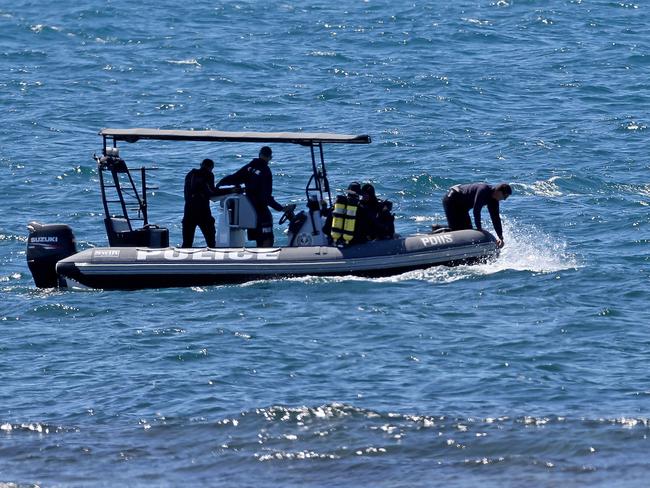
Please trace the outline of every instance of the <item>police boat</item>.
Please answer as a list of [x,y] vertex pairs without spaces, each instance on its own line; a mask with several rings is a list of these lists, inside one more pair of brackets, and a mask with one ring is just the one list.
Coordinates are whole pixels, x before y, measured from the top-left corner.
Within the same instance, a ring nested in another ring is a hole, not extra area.
[[[28,226],[27,262],[37,287],[56,287],[110,289],[131,289],[214,285],[301,276],[354,275],[372,277],[387,276],[438,265],[453,265],[488,260],[498,254],[495,238],[489,232],[474,230],[451,231],[441,228],[425,233],[354,244],[351,238],[355,223],[356,203],[338,197],[334,206],[324,158],[324,146],[330,144],[370,144],[371,138],[366,135],[347,135],[323,133],[273,133],[139,129],[102,129],[99,134],[103,140],[102,154],[96,158],[108,245],[77,251],[74,234],[68,225],[31,222]],[[279,223],[289,222],[287,245],[269,248],[246,247],[246,231],[257,227],[257,215],[248,198],[236,189],[214,198],[217,248],[186,248],[170,247],[168,229],[150,223],[148,217],[147,190],[147,167],[132,171],[120,156],[118,142],[133,143],[146,140],[286,144],[304,145],[310,152],[312,172],[305,187],[306,208],[295,213],[295,206],[288,206]],[[331,232],[324,233],[325,215],[333,209]]]

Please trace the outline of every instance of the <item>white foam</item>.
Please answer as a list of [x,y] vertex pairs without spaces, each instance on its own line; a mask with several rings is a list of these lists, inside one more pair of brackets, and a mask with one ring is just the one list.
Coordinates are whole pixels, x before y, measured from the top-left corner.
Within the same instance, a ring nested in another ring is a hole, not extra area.
[[167,60],[167,62],[171,64],[184,65],[192,65],[200,67],[202,66],[198,60],[194,58],[188,58],[190,59],[176,60]]
[[562,191],[556,182],[563,178],[560,176],[554,176],[546,180],[537,181],[531,184],[519,184],[524,188],[531,191],[537,196],[552,197],[559,197],[563,195]]
[[548,235],[532,225],[520,224],[515,221],[504,223],[504,240],[506,244],[502,250],[499,258],[493,262],[472,267],[476,269],[491,273],[507,270],[528,271],[539,273],[550,273],[568,269],[575,269],[580,266],[576,257],[567,248],[566,242]]

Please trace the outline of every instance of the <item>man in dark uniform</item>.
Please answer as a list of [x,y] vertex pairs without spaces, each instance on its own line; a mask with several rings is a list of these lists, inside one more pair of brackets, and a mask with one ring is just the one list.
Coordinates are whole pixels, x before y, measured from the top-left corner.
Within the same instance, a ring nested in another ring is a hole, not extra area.
[[219,194],[214,185],[214,177],[213,173],[214,163],[211,159],[204,159],[199,169],[193,169],[188,172],[185,178],[184,189],[185,204],[182,225],[183,242],[181,247],[186,248],[192,247],[196,228],[198,226],[203,234],[208,247],[216,247],[216,240],[215,222],[210,209],[210,197]]
[[449,227],[453,230],[471,229],[472,227],[469,210],[473,210],[474,221],[477,229],[482,231],[481,218],[481,210],[483,206],[487,206],[497,237],[497,247],[502,247],[504,243],[499,208],[499,202],[508,198],[513,193],[510,184],[503,183],[493,186],[483,183],[472,183],[453,186],[445,196],[442,201]]
[[272,195],[272,173],[269,167],[269,163],[273,157],[271,147],[265,146],[259,150],[259,157],[254,159],[234,173],[221,179],[217,185],[219,187],[225,185],[245,185],[245,193],[256,211],[257,217],[257,228],[248,230],[248,239],[256,241],[258,247],[272,247],[274,242],[273,227],[273,220],[269,206],[278,211],[284,211],[284,207],[276,201]]
[[357,224],[359,231],[365,238],[365,240],[380,240],[393,238],[395,232],[394,221],[394,217],[391,212],[392,208],[392,203],[386,200],[379,200],[376,196],[375,187],[370,183],[366,183],[359,188],[361,197],[359,207],[360,217],[357,218]]

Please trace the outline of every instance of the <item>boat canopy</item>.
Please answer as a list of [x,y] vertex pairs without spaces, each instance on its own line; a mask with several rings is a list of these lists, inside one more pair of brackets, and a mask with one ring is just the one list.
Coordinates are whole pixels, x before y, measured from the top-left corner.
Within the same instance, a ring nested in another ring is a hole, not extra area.
[[132,143],[142,140],[204,141],[209,142],[246,142],[269,143],[290,143],[308,146],[320,145],[324,143],[333,144],[370,144],[371,138],[367,135],[351,135],[327,133],[287,132],[231,132],[211,130],[168,130],[144,128],[121,129],[105,128],[98,133],[105,138],[111,138],[114,142],[123,141]]
[[[368,144],[372,142],[369,135],[351,135],[327,133],[292,132],[233,132],[210,130],[169,130],[146,128],[132,128],[128,129],[104,128],[99,133],[103,138],[103,152],[104,158],[108,157],[108,163],[102,158],[96,158],[101,170],[110,170],[112,177],[106,185],[100,170],[100,183],[107,218],[112,215],[117,215],[126,220],[131,230],[131,219],[128,215],[128,206],[121,189],[121,184],[118,180],[120,173],[129,176],[126,185],[130,189],[128,195],[134,194],[137,199],[138,218],[143,214],[144,224],[147,225],[146,200],[140,199],[127,166],[119,157],[117,165],[112,158],[114,154],[109,155],[109,143],[115,148],[118,141],[133,143],[142,140],[192,141],[248,143],[290,143],[308,147],[311,155],[312,174],[307,183],[305,193],[308,201],[314,199],[318,202],[325,201],[326,196],[330,207],[333,203],[323,153],[323,144]],[[122,212],[112,213],[108,207],[108,203],[120,203]],[[106,189],[115,189],[118,193],[117,198],[108,200]],[[146,198],[145,177],[145,168],[141,168],[142,174],[142,195]]]

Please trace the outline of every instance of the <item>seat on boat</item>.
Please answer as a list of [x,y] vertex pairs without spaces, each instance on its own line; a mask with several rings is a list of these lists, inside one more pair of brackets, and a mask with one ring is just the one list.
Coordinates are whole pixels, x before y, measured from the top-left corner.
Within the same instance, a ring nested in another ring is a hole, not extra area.
[[165,228],[150,224],[138,229],[133,229],[129,221],[123,217],[108,217],[104,219],[110,247],[141,247],[164,248],[169,246],[169,230]]

